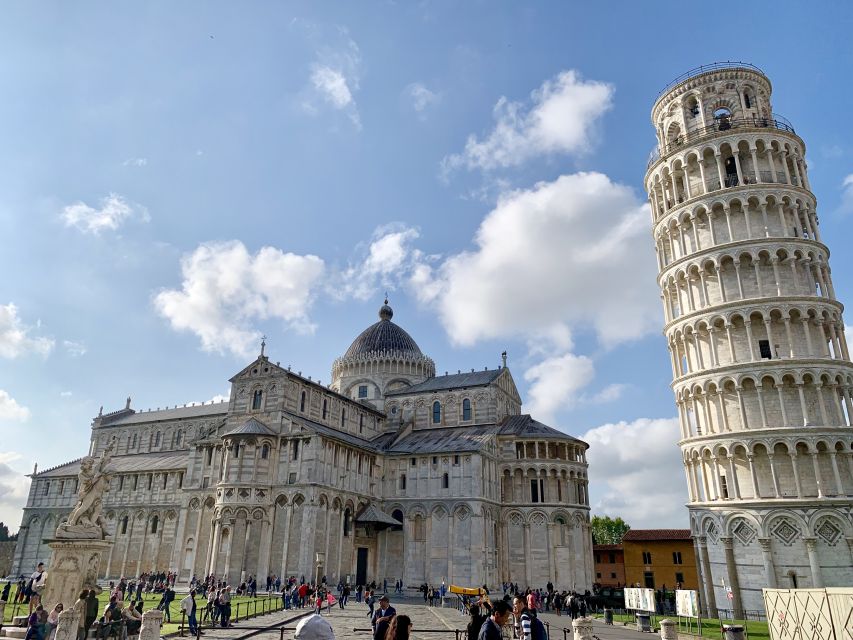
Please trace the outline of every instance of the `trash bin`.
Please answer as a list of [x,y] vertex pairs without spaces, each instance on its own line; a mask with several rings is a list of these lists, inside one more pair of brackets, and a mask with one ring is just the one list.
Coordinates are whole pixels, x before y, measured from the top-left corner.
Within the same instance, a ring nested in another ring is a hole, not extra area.
[[637,631],[644,632],[651,632],[651,617],[650,613],[636,613]]
[[610,625],[614,624],[613,623],[613,610],[609,608],[605,608],[604,611],[604,620],[605,624]]
[[725,640],[744,640],[744,627],[741,625],[723,625],[723,629],[725,634]]

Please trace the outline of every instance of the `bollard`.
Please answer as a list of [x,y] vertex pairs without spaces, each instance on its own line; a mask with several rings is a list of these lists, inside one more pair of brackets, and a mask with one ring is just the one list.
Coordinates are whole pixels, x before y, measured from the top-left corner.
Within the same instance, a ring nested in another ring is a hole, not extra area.
[[139,635],[139,640],[159,640],[163,619],[163,612],[155,609],[143,613],[142,618],[142,624]]
[[572,621],[574,636],[573,640],[594,640],[593,635],[593,622],[591,618],[580,618],[580,617]]
[[668,619],[664,619],[660,621],[660,636],[661,640],[678,640],[678,633],[675,621]]

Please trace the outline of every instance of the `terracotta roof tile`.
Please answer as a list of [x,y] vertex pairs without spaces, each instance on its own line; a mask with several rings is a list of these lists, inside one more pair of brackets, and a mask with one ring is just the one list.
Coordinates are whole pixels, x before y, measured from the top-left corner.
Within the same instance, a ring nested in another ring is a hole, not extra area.
[[678,540],[691,540],[691,534],[689,529],[631,529],[622,538],[623,541],[655,541]]

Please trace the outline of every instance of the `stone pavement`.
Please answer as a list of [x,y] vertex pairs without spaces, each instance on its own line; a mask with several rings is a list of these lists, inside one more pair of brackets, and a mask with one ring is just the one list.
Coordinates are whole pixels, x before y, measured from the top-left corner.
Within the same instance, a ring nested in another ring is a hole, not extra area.
[[[399,614],[409,615],[413,622],[412,640],[455,640],[455,629],[465,630],[469,618],[451,607],[427,607],[421,598],[406,598],[392,597],[391,602]],[[329,614],[324,608],[323,615],[331,623],[337,639],[371,640],[368,607],[352,600],[343,611],[335,605]],[[237,624],[228,629],[204,629],[204,640],[233,640],[251,633],[249,627],[265,627],[280,624],[285,621],[312,612],[305,608],[274,613]],[[600,640],[639,640],[658,638],[658,634],[641,633],[619,623],[613,626],[605,625],[601,620],[595,620],[594,633]],[[550,625],[550,640],[572,640],[571,618],[567,616],[560,617],[550,613],[542,613],[541,618]],[[255,636],[259,640],[278,640],[282,637],[280,631],[274,630],[259,633]],[[286,630],[283,637],[287,640],[293,639],[293,630]],[[286,624],[289,629],[295,627],[298,621]],[[564,636],[563,628],[570,630]]]

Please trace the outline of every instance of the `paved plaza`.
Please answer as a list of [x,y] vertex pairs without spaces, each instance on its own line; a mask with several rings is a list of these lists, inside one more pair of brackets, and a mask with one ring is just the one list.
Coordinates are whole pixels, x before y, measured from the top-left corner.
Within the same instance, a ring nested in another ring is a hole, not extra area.
[[[469,618],[451,607],[427,607],[421,598],[399,598],[392,598],[392,604],[398,613],[410,616],[413,623],[412,640],[455,640],[454,630],[458,629],[464,633]],[[351,601],[345,609],[333,607],[331,613],[323,613],[333,627],[336,638],[352,638],[356,640],[371,640],[367,605]],[[251,632],[250,627],[265,627],[279,624],[310,611],[306,609],[279,612],[237,624],[228,629],[205,629],[206,640],[232,640],[246,635]],[[620,624],[609,626],[597,620],[593,631],[600,640],[640,640],[657,634],[643,634]],[[572,640],[571,617],[542,613],[541,619],[550,625],[550,640]],[[258,639],[281,637],[280,632],[276,629],[269,632],[258,632]],[[293,630],[286,630],[283,637],[288,640],[293,637]],[[287,625],[288,629],[295,627],[296,622]]]

